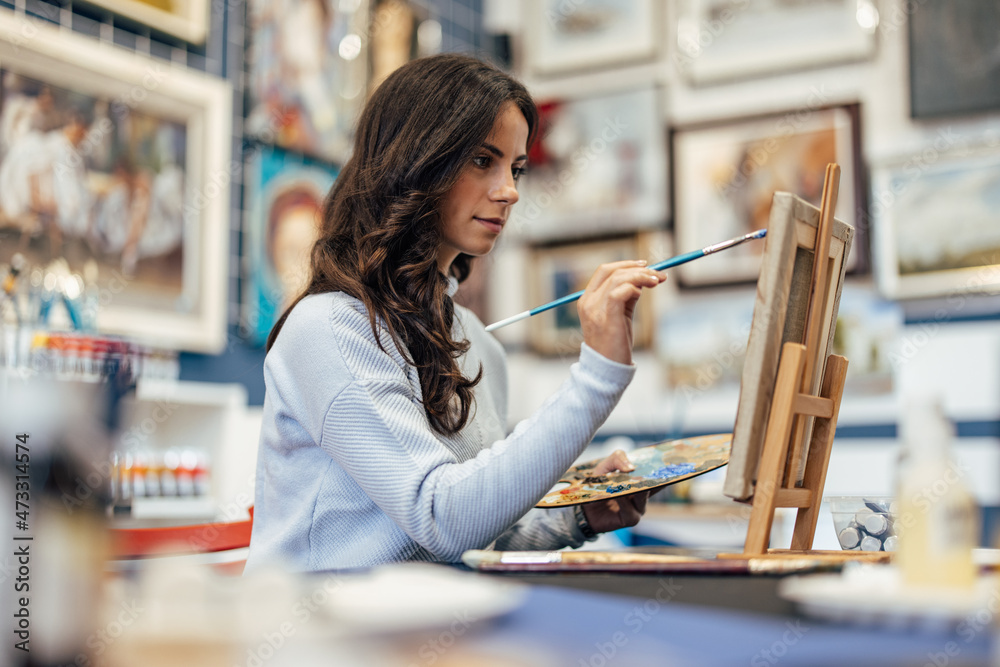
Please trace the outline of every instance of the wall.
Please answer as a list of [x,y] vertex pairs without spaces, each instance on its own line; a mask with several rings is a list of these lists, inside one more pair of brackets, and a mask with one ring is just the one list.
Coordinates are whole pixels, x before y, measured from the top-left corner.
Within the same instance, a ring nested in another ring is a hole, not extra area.
[[[213,382],[233,382],[243,384],[247,389],[250,405],[260,406],[264,400],[263,362],[265,354],[262,348],[247,345],[239,333],[241,312],[240,296],[242,292],[241,279],[238,269],[242,264],[242,239],[240,232],[241,207],[238,203],[233,215],[233,238],[230,249],[230,265],[233,269],[229,297],[229,327],[226,350],[220,355],[180,354],[180,379],[188,381]],[[499,47],[496,39],[482,29],[482,0],[411,0],[411,4],[422,14],[442,24],[442,51],[474,52],[493,57]],[[234,189],[237,202],[242,202],[243,191],[241,175],[235,175]],[[255,148],[252,142],[239,141],[242,159],[246,159]],[[244,71],[242,48],[235,63],[239,71]],[[239,1],[238,6],[242,8],[245,4]],[[231,30],[242,25],[237,23]],[[243,120],[238,117],[237,124]]]
[[[896,429],[901,405],[906,395],[929,392],[940,395],[958,428],[957,457],[969,471],[968,478],[982,504],[1000,505],[1000,297],[952,295],[948,298],[912,300],[899,303],[907,320],[893,351],[894,387],[891,393],[873,395],[847,390],[827,484],[828,493],[890,493],[897,450]],[[593,71],[556,79],[526,79],[537,99],[578,90],[594,91],[621,86],[623,82],[654,81],[664,89],[664,122],[672,128],[712,120],[860,102],[863,166],[901,156],[922,154],[927,165],[939,159],[942,142],[1000,148],[1000,116],[997,112],[919,122],[909,117],[907,14],[921,3],[887,0],[879,4],[881,14],[876,55],[871,60],[702,87],[689,86],[673,64],[674,46],[668,36],[655,64]],[[636,355],[637,376],[597,439],[626,435],[637,441],[654,441],[670,436],[732,430],[739,388],[732,384],[694,392],[669,391],[656,353],[648,351]],[[540,358],[526,349],[523,323],[497,332],[510,350],[511,386],[519,388],[512,396],[511,425],[531,414],[564,379],[573,358]],[[489,322],[534,306],[525,299],[526,249],[519,242],[504,242],[490,261],[494,275],[504,278],[490,281]],[[722,290],[731,298],[753,304],[753,285],[725,290],[680,289],[665,298],[668,308],[710,298]],[[515,33],[515,41],[524,36],[523,15],[494,6],[493,22]],[[874,294],[874,281],[870,275],[848,277],[848,288]],[[676,2],[660,3],[665,27],[676,18]],[[891,193],[870,192],[871,207],[889,204]],[[860,227],[869,224],[868,210],[859,212]]]

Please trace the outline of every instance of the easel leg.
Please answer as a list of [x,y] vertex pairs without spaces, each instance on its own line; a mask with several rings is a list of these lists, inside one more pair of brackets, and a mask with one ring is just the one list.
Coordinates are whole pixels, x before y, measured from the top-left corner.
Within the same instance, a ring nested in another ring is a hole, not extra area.
[[804,474],[803,486],[810,490],[811,498],[810,506],[798,509],[791,545],[792,550],[807,550],[812,548],[825,482],[845,381],[848,363],[846,358],[832,354],[827,361],[821,396],[833,400],[833,414],[831,418],[817,418],[814,429]]
[[804,362],[805,346],[794,343],[787,343],[783,346],[768,423],[762,456],[758,467],[753,504],[744,551],[747,555],[758,555],[766,552],[773,520],[776,495],[781,485],[794,414],[792,409],[793,401],[797,395]]

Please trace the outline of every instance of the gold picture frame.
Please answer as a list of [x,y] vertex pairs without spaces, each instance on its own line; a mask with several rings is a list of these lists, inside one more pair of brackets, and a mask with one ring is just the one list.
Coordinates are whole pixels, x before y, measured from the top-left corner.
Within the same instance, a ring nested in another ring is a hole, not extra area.
[[209,0],[82,0],[87,4],[102,8],[136,21],[153,29],[169,34],[192,44],[204,44],[208,33],[211,6]]

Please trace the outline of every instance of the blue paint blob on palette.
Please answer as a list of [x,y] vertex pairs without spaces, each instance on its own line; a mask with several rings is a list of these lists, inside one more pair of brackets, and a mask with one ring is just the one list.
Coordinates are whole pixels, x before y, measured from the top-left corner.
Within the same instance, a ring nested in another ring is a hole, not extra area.
[[725,465],[729,462],[732,434],[717,434],[667,441],[634,450],[627,455],[635,469],[630,472],[614,472],[603,475],[593,475],[594,468],[601,461],[597,460],[573,467],[562,476],[555,488],[543,497],[536,507],[548,508],[561,507],[611,498],[654,489],[688,479]]

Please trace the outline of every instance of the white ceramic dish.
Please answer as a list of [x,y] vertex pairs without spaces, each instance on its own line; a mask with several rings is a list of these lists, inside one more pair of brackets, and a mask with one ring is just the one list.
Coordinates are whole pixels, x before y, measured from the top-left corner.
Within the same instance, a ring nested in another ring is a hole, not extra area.
[[463,632],[472,624],[510,612],[522,604],[528,591],[521,585],[473,573],[467,573],[444,566],[402,563],[377,568],[368,573],[345,576],[331,593],[325,609],[340,627],[358,632],[406,632],[431,628],[450,628],[456,633]]
[[803,614],[834,621],[872,626],[966,633],[992,632],[994,617],[1000,605],[1000,581],[994,576],[981,576],[975,588],[964,590],[906,587],[902,582],[897,569],[889,565],[856,564],[837,574],[821,574],[787,578],[779,584],[778,595],[795,603]]

